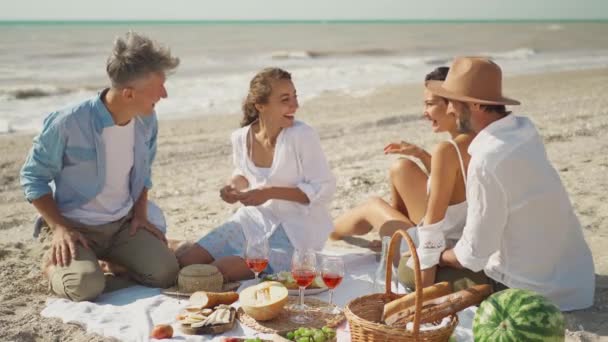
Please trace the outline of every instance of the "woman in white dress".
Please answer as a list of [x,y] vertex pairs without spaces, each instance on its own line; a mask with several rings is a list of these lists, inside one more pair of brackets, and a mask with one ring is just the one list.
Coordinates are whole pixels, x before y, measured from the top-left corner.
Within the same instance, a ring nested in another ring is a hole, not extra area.
[[[367,234],[374,229],[378,230],[380,237],[392,235],[396,229],[406,229],[417,243],[422,267],[423,286],[428,286],[443,280],[463,282],[467,285],[485,280],[484,274],[466,275],[467,279],[444,279],[443,274],[437,274],[437,265],[440,252],[456,242],[461,237],[466,219],[466,170],[470,158],[467,149],[474,136],[464,127],[458,127],[455,115],[447,112],[448,101],[424,89],[424,117],[430,122],[433,133],[449,133],[450,139],[439,143],[431,154],[416,145],[404,142],[388,144],[383,151],[387,154],[399,154],[409,157],[398,159],[390,169],[391,203],[379,197],[373,197],[363,204],[345,213],[334,221],[335,230],[331,235],[331,239],[340,239],[346,236]],[[400,280],[408,286],[413,288],[413,273],[406,265],[408,257],[401,261],[399,268]],[[449,68],[441,67],[426,75],[425,81],[435,80],[444,81]],[[425,169],[422,168],[410,158],[418,159]]]
[[253,273],[248,269],[242,257],[248,240],[268,239],[270,250],[269,264],[265,272],[272,273],[290,269],[291,256],[294,250],[307,248],[321,250],[333,228],[332,221],[327,208],[335,192],[336,184],[321,147],[319,137],[313,128],[295,119],[298,103],[296,91],[289,72],[276,68],[267,68],[258,73],[251,81],[248,95],[243,105],[244,116],[239,129],[231,134],[233,154],[234,171],[228,182],[220,191],[220,196],[226,203],[233,204],[238,202],[242,205],[228,222],[216,228],[177,257],[181,265],[214,263],[228,280],[238,280],[252,277]]

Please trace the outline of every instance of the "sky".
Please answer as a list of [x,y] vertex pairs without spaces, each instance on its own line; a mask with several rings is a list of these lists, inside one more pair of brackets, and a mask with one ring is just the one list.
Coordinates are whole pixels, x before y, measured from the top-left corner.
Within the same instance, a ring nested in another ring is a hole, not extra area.
[[0,21],[13,20],[384,20],[443,20],[542,19],[570,19],[583,20],[608,19],[608,0],[359,0],[189,0],[104,0],[0,0]]

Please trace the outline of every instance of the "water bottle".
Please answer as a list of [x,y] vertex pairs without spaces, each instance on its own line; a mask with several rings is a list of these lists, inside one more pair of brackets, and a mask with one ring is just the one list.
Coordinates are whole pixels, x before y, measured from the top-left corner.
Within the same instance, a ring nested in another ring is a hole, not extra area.
[[[372,293],[385,293],[386,278],[386,274],[388,257],[389,246],[391,238],[390,236],[384,236],[382,239],[382,249],[380,262],[375,272]],[[392,268],[392,261],[390,264]]]

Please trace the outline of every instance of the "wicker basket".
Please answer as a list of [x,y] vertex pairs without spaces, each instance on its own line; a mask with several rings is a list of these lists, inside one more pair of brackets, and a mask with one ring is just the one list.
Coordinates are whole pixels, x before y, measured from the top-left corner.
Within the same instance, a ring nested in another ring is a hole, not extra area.
[[393,234],[390,242],[387,263],[392,261],[395,248],[400,241],[400,235],[405,238],[410,250],[415,266],[414,272],[416,289],[415,302],[415,312],[412,331],[401,327],[394,327],[381,323],[381,316],[385,304],[402,296],[391,292],[392,267],[386,267],[386,284],[385,293],[380,293],[363,296],[355,299],[348,303],[344,311],[350,327],[351,341],[448,341],[451,335],[458,324],[458,319],[456,315],[450,315],[450,321],[446,326],[430,330],[420,330],[420,316],[422,305],[421,276],[420,265],[415,245],[407,233],[399,230]]

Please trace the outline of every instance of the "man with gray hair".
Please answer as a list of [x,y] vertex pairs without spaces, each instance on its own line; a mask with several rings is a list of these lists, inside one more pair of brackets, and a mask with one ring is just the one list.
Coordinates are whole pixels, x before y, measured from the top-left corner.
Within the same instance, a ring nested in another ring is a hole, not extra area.
[[35,237],[42,228],[42,239],[49,247],[44,257],[43,266],[53,292],[62,297],[77,301],[92,300],[105,291],[112,290],[132,283],[103,273],[98,261],[102,259],[125,267],[130,278],[141,284],[156,287],[169,287],[175,282],[178,266],[175,256],[167,246],[165,222],[161,210],[148,200],[148,191],[151,187],[151,166],[156,154],[157,121],[154,109],[156,103],[168,96],[164,85],[166,74],[178,67],[179,59],[172,56],[168,49],[141,35],[131,32],[117,40],[105,67],[112,85],[95,96],[74,106],[51,113],[45,120],[41,133],[34,139],[33,146],[21,171],[21,183],[27,200],[31,202],[40,214]]

